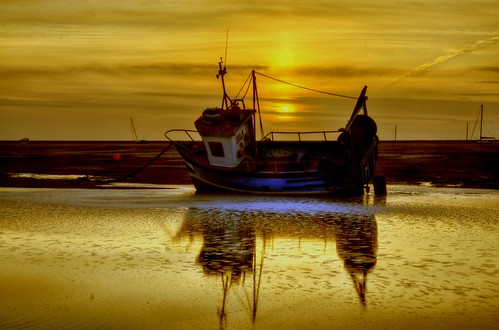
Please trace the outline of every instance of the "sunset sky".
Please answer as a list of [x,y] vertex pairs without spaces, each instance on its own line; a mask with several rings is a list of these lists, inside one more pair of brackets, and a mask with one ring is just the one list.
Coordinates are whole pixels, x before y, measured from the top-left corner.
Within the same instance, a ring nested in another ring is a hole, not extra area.
[[[252,69],[289,82],[329,92],[357,96],[364,85],[368,85],[368,109],[378,124],[380,139],[393,140],[395,124],[398,139],[465,139],[467,122],[470,135],[482,103],[485,109],[484,135],[499,137],[499,0],[368,1],[362,0],[284,0],[262,1],[223,0],[213,1],[191,0],[81,0],[1,0],[0,8],[0,140],[16,140],[25,137],[35,140],[131,140],[130,117],[134,122],[140,139],[164,141],[164,131],[175,128],[194,128],[194,121],[207,106],[221,106],[221,88],[216,76],[219,58],[224,55],[228,29],[227,78],[229,94],[234,97]],[[260,98],[265,130],[330,130],[344,126],[356,101],[308,92],[258,77]]]

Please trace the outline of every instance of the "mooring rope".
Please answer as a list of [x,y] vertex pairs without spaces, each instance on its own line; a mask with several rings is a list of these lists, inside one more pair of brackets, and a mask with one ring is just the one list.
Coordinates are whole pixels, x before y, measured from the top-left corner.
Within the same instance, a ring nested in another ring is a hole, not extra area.
[[162,156],[173,144],[174,143],[171,143],[164,149],[155,157],[145,165],[138,169],[124,176],[117,179],[109,180],[117,182],[125,180],[137,174],[149,166]]

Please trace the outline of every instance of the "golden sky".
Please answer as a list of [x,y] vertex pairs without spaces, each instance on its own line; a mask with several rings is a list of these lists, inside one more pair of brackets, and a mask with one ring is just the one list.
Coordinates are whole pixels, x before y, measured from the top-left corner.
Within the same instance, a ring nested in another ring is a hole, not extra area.
[[[221,83],[216,78],[219,58],[225,55],[226,34],[229,30],[227,57],[229,95],[235,95],[252,69],[286,81],[330,92],[357,96],[364,85],[368,85],[369,111],[378,123],[380,139],[393,139],[396,124],[398,139],[465,139],[467,122],[470,134],[482,103],[485,108],[485,134],[499,137],[499,2],[495,0],[368,1],[362,0],[284,0],[262,1],[221,0],[215,1],[187,0],[81,0],[1,0],[0,8],[0,139],[65,140],[131,140],[130,118],[133,117],[140,139],[163,140],[164,131],[174,128],[194,128],[193,122],[205,107],[221,105]],[[330,130],[344,126],[354,105],[353,101],[303,91],[258,77],[265,130]]]

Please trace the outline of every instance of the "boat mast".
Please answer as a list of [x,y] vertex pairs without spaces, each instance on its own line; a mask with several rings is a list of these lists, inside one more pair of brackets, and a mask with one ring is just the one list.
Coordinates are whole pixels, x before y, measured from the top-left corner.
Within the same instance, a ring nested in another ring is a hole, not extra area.
[[[259,119],[260,131],[261,139],[264,136],[263,125],[260,108],[257,87],[255,71],[253,69],[252,73],[253,91],[253,109],[257,110]],[[256,124],[255,122],[253,126],[254,128],[254,137],[256,138]],[[254,121],[256,120],[255,118]]]
[[219,71],[217,75],[217,78],[221,78],[223,91],[222,109],[228,109],[229,105],[229,101],[231,101],[231,100],[226,91],[224,76],[227,72],[227,70],[225,64],[223,68],[222,69],[222,65],[223,61],[221,57],[220,59],[219,66]]

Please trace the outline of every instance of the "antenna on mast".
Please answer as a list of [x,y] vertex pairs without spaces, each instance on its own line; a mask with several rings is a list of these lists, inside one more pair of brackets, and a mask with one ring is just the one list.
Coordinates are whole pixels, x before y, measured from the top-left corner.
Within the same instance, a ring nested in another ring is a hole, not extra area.
[[[222,57],[220,58],[219,67],[219,71],[217,75],[217,78],[221,78],[223,91],[222,109],[227,109],[229,106],[229,100],[231,104],[233,102],[227,94],[225,85],[224,76],[227,72],[226,66],[227,56],[228,35],[228,28],[227,30],[226,38],[225,57],[225,64]],[[223,68],[222,67],[222,63],[224,63]]]
[[227,57],[228,41],[228,37],[229,31],[227,28],[226,34],[226,38],[225,53],[224,60],[225,58],[225,64],[224,68],[226,66],[227,62]]

